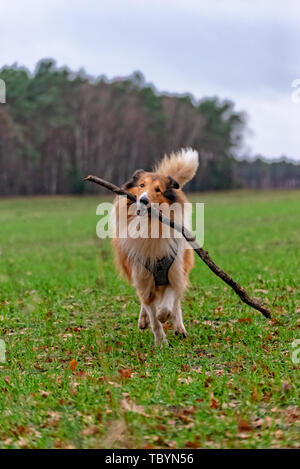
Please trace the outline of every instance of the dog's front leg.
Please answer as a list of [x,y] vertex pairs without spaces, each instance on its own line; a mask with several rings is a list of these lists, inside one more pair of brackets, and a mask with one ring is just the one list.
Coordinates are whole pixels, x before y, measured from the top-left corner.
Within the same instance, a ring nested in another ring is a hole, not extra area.
[[185,338],[187,335],[187,333],[184,325],[183,322],[182,314],[181,303],[180,299],[177,299],[175,302],[175,309],[174,307],[175,313],[173,321],[173,322],[175,333],[176,334],[182,334]]
[[142,303],[141,306],[139,317],[138,324],[139,329],[143,330],[148,328],[150,324],[149,317],[144,305]]
[[151,326],[155,339],[155,345],[159,345],[163,343],[169,344],[168,343],[165,333],[162,326],[161,322],[159,320],[156,315],[156,309],[154,303],[153,303],[149,305],[144,305],[149,317]]
[[160,322],[163,323],[170,319],[174,317],[174,308],[175,304],[176,296],[174,289],[172,287],[168,286],[165,290],[161,301],[160,304],[157,304],[157,316]]

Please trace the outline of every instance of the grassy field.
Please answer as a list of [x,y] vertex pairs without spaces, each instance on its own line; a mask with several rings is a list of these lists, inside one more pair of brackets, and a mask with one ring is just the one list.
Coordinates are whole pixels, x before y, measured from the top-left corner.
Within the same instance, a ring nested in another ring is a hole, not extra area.
[[6,343],[6,362],[0,365],[0,448],[258,448],[299,447],[300,388],[299,367],[291,358],[293,341],[300,338],[299,250],[300,246],[300,192],[233,192],[194,196],[194,200],[205,202],[205,245],[213,259],[254,295],[262,298],[273,311],[273,319],[269,320],[240,302],[238,297],[198,259],[191,276],[191,286],[186,295],[183,308],[188,337],[182,341],[168,327],[167,336],[173,347],[154,348],[152,331],[140,332],[137,327],[139,307],[134,290],[118,277],[114,269],[109,241],[100,241],[95,235],[97,197],[80,198],[70,197],[11,199],[0,200],[0,338]]

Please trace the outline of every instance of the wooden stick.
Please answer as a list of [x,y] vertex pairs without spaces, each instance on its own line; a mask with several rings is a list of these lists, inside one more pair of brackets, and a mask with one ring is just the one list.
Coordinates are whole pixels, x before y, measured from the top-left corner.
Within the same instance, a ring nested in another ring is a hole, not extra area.
[[[148,210],[151,214],[160,220],[161,222],[170,226],[177,231],[182,233],[183,236],[192,247],[197,254],[209,268],[213,272],[235,291],[242,301],[262,313],[265,317],[270,318],[271,316],[270,310],[265,307],[259,300],[250,297],[244,288],[235,281],[225,272],[218,266],[214,262],[210,257],[207,251],[199,246],[191,232],[184,227],[169,219],[160,211],[159,211],[153,207],[149,207]],[[133,202],[136,202],[136,197],[131,193],[118,187],[113,184],[95,176],[90,175],[84,180],[93,182],[102,186],[112,191],[118,195],[124,195]]]

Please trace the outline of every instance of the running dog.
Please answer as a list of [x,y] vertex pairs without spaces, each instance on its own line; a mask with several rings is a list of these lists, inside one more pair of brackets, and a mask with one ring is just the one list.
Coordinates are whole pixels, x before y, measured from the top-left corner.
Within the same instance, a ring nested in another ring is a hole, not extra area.
[[[156,219],[156,233],[153,237],[154,219],[148,209],[153,204],[158,204],[163,213],[173,220],[190,228],[190,223],[185,208],[188,201],[182,190],[183,186],[194,177],[198,167],[198,153],[191,149],[183,149],[176,153],[172,153],[170,157],[166,156],[155,167],[153,172],[147,172],[141,169],[135,171],[130,180],[124,184],[123,188],[135,195],[137,202],[132,204],[126,197],[117,197],[114,202],[115,216],[115,236],[112,242],[116,263],[120,271],[136,289],[141,305],[138,323],[139,329],[145,329],[151,326],[155,339],[155,344],[168,343],[162,324],[169,319],[173,322],[174,329],[176,334],[181,334],[185,337],[187,333],[182,318],[181,301],[188,284],[188,276],[194,264],[194,253],[184,238],[170,228],[167,237],[163,232],[164,226]],[[126,234],[120,234],[126,224]]]

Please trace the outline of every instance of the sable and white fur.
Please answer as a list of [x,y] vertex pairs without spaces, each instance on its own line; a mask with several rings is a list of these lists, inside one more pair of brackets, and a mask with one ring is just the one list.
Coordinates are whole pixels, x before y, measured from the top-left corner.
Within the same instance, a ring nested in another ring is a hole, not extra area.
[[[118,267],[130,283],[135,287],[141,303],[138,325],[140,329],[145,329],[150,325],[154,334],[156,344],[167,343],[162,324],[169,319],[173,322],[175,333],[186,335],[186,330],[183,323],[181,307],[181,300],[188,284],[188,275],[194,264],[194,254],[183,237],[176,238],[171,228],[171,238],[164,238],[160,235],[157,239],[149,237],[149,231],[154,220],[150,219],[150,223],[142,223],[149,221],[147,209],[151,203],[165,204],[165,208],[176,202],[176,209],[172,216],[174,220],[184,224],[188,227],[190,221],[186,218],[182,220],[183,207],[187,200],[181,189],[184,185],[193,178],[198,167],[198,153],[191,149],[183,149],[177,153],[173,153],[169,156],[165,156],[152,172],[137,170],[129,181],[122,187],[134,194],[137,199],[137,203],[133,205],[129,204],[126,198],[117,197],[115,201],[116,225],[116,233],[120,233],[121,223],[119,214],[125,215],[129,226],[128,232],[130,236],[130,227],[140,223],[141,237],[134,239],[128,236],[124,238],[118,237],[113,239],[114,252]],[[153,265],[157,260],[172,253],[175,246],[177,253],[175,259],[168,272],[169,285],[155,286],[153,274],[144,266],[148,258]]]

